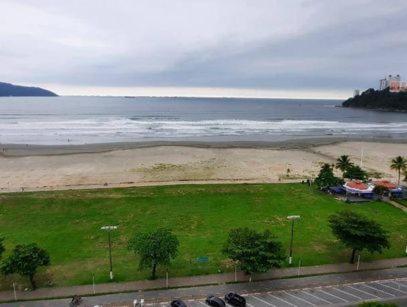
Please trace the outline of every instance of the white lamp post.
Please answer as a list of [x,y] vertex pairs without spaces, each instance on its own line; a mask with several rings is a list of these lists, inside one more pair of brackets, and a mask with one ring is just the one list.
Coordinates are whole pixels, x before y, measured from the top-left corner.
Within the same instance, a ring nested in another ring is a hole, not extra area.
[[108,234],[108,240],[109,252],[110,270],[110,278],[112,281],[114,277],[113,274],[112,261],[111,244],[111,232],[112,230],[116,230],[118,227],[119,226],[110,225],[106,225],[108,226],[103,226],[102,225],[101,230],[106,230]]
[[287,216],[287,219],[292,221],[291,228],[291,238],[290,243],[289,260],[289,264],[292,264],[292,256],[293,244],[294,228],[294,224],[295,220],[300,219],[300,216],[298,215],[290,215],[292,216]]

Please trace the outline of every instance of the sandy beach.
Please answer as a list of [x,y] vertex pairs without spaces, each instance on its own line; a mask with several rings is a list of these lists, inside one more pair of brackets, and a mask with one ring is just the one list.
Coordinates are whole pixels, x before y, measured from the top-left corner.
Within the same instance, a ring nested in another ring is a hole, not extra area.
[[0,157],[0,192],[43,190],[48,190],[153,185],[185,183],[248,182],[286,182],[303,180],[317,176],[320,165],[325,162],[333,163],[338,155],[349,154],[353,162],[359,164],[363,153],[362,162],[364,168],[373,173],[378,173],[385,178],[394,179],[397,174],[389,168],[390,158],[399,155],[405,155],[407,151],[407,144],[402,142],[392,143],[388,141],[351,141],[322,139],[297,142],[287,142],[268,144],[263,143],[209,144],[113,144],[65,147],[51,146],[43,146],[3,145]]

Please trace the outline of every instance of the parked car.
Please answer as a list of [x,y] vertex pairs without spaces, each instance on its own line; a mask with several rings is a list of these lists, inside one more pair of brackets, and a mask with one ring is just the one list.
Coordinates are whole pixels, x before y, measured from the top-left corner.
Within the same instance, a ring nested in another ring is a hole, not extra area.
[[246,302],[245,298],[236,293],[231,292],[225,295],[225,301],[229,304],[233,306],[240,307],[244,307],[246,306]]
[[220,298],[213,295],[209,295],[206,300],[206,302],[209,306],[218,307],[224,307],[226,306],[224,301]]
[[182,300],[176,299],[177,300],[173,300],[170,305],[172,307],[187,307],[187,306]]

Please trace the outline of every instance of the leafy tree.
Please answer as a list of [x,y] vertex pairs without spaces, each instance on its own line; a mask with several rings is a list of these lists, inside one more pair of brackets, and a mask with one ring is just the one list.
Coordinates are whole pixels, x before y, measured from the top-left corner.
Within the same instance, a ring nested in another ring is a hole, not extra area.
[[0,257],[1,259],[3,252],[4,254],[5,249],[4,242],[4,237],[0,237]]
[[342,180],[334,175],[332,166],[330,164],[326,163],[324,164],[323,164],[319,173],[319,174],[315,180],[315,182],[318,186],[321,189],[325,189],[331,186],[334,186],[339,184],[342,183]]
[[152,270],[151,275],[152,280],[156,278],[156,271],[157,265],[168,265],[173,257],[174,259],[178,252],[179,241],[175,235],[168,229],[164,228],[160,228],[155,231],[146,233],[138,233],[129,241],[128,248],[134,251],[135,254],[140,256],[139,268],[141,269],[151,267]]
[[346,246],[352,249],[352,254],[350,259],[350,263],[354,262],[356,251],[361,251],[365,249],[371,252],[381,252],[385,248],[389,248],[390,244],[388,240],[388,235],[386,231],[382,229],[381,225],[374,221],[369,219],[362,215],[349,211],[343,211],[329,217],[329,224],[334,235]]
[[381,199],[385,194],[389,193],[389,188],[385,186],[380,185],[376,185],[373,189],[373,193],[374,193],[380,196]]
[[237,262],[242,270],[247,273],[265,272],[274,267],[279,267],[285,257],[281,243],[267,230],[262,233],[259,233],[254,230],[247,228],[239,228],[230,230],[228,238],[223,249],[223,253],[233,260]]
[[360,95],[350,98],[341,104],[345,107],[352,107],[365,108],[376,109],[399,110],[407,110],[407,92],[403,92],[395,93],[390,92],[388,88],[383,90],[375,90],[371,88],[364,92]]
[[354,165],[353,164],[350,160],[350,159],[348,155],[342,155],[337,159],[336,164],[336,168],[341,170],[343,174],[350,166]]
[[407,161],[404,157],[400,156],[397,156],[391,160],[391,166],[390,164],[391,169],[399,171],[398,172],[398,185],[400,185],[400,181],[401,171],[405,171],[407,167]]
[[6,275],[17,273],[21,275],[29,278],[31,284],[33,289],[36,289],[36,284],[34,278],[38,268],[42,266],[50,266],[50,259],[49,255],[47,251],[38,247],[35,243],[24,245],[17,245],[12,252],[12,253],[4,262],[0,270]]
[[373,302],[366,302],[359,304],[358,307],[397,307],[397,305],[393,303],[389,303]]
[[343,178],[362,180],[366,180],[367,178],[367,172],[365,171],[360,167],[356,165],[352,165],[346,169],[343,175],[345,177]]

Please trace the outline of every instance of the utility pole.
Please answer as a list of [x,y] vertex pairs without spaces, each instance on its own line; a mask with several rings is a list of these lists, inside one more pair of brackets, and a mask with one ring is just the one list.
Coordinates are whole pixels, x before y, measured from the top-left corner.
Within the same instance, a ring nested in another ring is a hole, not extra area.
[[108,241],[109,255],[110,271],[110,275],[109,275],[111,280],[113,280],[114,276],[113,273],[112,256],[111,236],[111,232],[112,230],[116,230],[118,227],[119,226],[107,225],[109,226],[105,226],[101,227],[101,230],[106,230],[108,234]]
[[291,238],[290,243],[289,260],[289,264],[292,264],[292,258],[293,246],[294,228],[294,224],[295,220],[300,219],[300,216],[298,215],[294,215],[290,216],[287,216],[287,219],[290,220],[291,220]]

